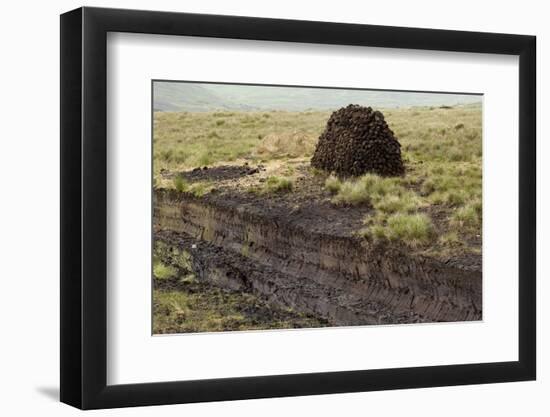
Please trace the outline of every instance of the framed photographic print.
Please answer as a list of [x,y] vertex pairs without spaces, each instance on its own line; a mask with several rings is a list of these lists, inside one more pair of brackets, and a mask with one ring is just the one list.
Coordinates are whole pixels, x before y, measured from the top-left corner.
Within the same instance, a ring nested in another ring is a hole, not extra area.
[[535,259],[535,37],[528,36],[242,17],[92,8],[81,8],[61,15],[61,401],[85,409],[533,380],[536,374]]

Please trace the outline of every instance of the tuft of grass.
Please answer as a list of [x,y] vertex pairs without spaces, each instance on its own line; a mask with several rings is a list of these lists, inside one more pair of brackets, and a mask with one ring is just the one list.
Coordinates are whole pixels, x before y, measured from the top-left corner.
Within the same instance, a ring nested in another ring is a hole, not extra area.
[[482,204],[480,199],[475,201],[471,202],[462,207],[458,208],[453,214],[450,221],[451,226],[456,229],[463,229],[476,231],[481,232],[482,214]]
[[159,261],[154,263],[153,268],[153,274],[156,279],[158,279],[163,280],[172,278],[176,276],[177,272],[176,268],[170,265],[167,265]]
[[387,238],[387,230],[385,226],[381,224],[375,224],[371,226],[365,231],[365,236],[370,236],[371,237],[376,241],[386,240]]
[[205,195],[211,191],[213,187],[209,182],[201,182],[191,183],[186,180],[180,176],[176,176],[173,181],[174,188],[178,191],[183,193],[187,193],[191,194],[196,197],[201,197]]
[[424,168],[427,178],[423,180],[420,189],[420,194],[426,198],[426,201],[432,204],[444,204],[455,207],[459,207],[464,206],[467,202],[480,196],[481,194],[481,172],[479,168],[468,163],[460,162],[456,164],[428,164],[430,167]]
[[462,246],[462,242],[457,232],[456,231],[452,231],[446,233],[439,237],[438,241],[443,245],[447,247],[458,247]]
[[385,239],[391,241],[400,241],[410,246],[415,247],[429,242],[433,233],[433,225],[429,217],[424,214],[409,214],[397,213],[388,217],[385,225],[381,224],[376,224],[372,226],[367,230],[367,234],[374,238],[374,240],[380,240]]
[[211,191],[212,190],[212,186],[208,183],[204,182],[199,182],[191,185],[188,191],[196,197],[201,197],[205,195]]
[[362,182],[358,181],[354,182],[346,181],[341,184],[340,188],[335,196],[332,201],[337,204],[346,205],[358,205],[368,203],[370,202],[370,198],[369,193]]
[[388,194],[393,193],[398,193],[400,184],[399,183],[399,179],[395,178],[391,178],[381,177],[375,174],[367,174],[360,177],[359,181],[363,186],[368,193],[378,197],[382,197]]
[[342,184],[340,180],[335,176],[334,175],[330,175],[325,181],[325,188],[330,192],[334,194],[340,191]]
[[153,249],[153,272],[154,276],[160,279],[165,279],[174,277],[179,275],[179,282],[184,283],[195,283],[195,274],[193,268],[191,255],[187,250],[183,250],[179,248],[170,246],[160,241],[155,241]]
[[[372,174],[367,174],[355,180],[345,181],[340,183],[333,201],[335,204],[356,205],[370,203],[378,210],[388,213],[403,211],[410,212],[420,205],[420,201],[413,192],[409,191],[401,185],[401,180],[397,178],[387,178]],[[336,189],[336,183],[332,186]],[[326,183],[327,190],[329,184]]]
[[321,170],[317,168],[310,166],[309,169],[310,173],[314,176],[317,177],[321,176],[325,176],[326,174],[324,170]]
[[460,206],[464,204],[467,198],[466,194],[461,190],[454,190],[445,194],[445,196],[444,201],[448,204],[452,206]]
[[179,280],[180,283],[188,284],[192,284],[196,282],[196,278],[194,274],[190,273],[187,274],[182,276]]
[[268,177],[262,190],[262,194],[270,194],[284,192],[288,192],[292,191],[293,183],[291,179],[286,177],[272,176]]
[[198,164],[201,166],[206,166],[211,165],[214,161],[210,152],[206,152],[202,154],[201,154],[199,158],[198,159]]
[[414,192],[407,191],[403,191],[395,194],[387,194],[385,195],[375,202],[374,207],[384,213],[388,214],[401,212],[408,213],[414,212],[421,204],[419,199]]
[[176,190],[180,192],[187,192],[189,188],[189,184],[185,179],[180,176],[176,176],[173,181],[173,184]]
[[433,179],[428,179],[424,181],[423,182],[420,189],[422,195],[427,196],[431,194],[435,191],[436,191],[436,185]]

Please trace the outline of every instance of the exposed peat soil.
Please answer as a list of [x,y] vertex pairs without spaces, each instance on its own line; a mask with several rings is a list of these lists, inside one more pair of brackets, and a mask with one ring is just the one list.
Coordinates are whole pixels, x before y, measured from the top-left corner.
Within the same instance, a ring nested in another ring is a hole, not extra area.
[[[324,187],[326,176],[315,173],[304,160],[285,161],[284,167],[293,177],[292,192],[265,193],[263,188],[269,176],[282,170],[276,163],[264,166],[226,165],[178,173],[162,172],[164,178],[179,176],[190,182],[207,182],[213,187],[210,192],[200,197],[187,193],[164,189],[155,191],[154,231],[156,240],[189,253],[193,271],[202,289],[215,288],[237,294],[249,294],[272,308],[308,316],[312,326],[304,326],[296,319],[296,327],[313,327],[354,325],[481,320],[481,255],[474,250],[481,247],[481,237],[471,238],[466,249],[449,255],[443,251],[438,251],[437,244],[413,249],[397,243],[370,243],[358,233],[364,225],[364,218],[374,209],[369,205],[349,206],[335,205],[331,200],[332,196]],[[450,208],[443,205],[434,205],[423,209],[432,219],[437,234],[444,234]],[[286,327],[294,327],[293,318],[288,316]],[[269,328],[269,315],[264,315],[264,328]],[[235,330],[230,326],[225,330]]]
[[[284,308],[275,304],[270,304],[264,299],[253,294],[239,291],[234,291],[204,282],[195,281],[187,282],[176,277],[166,280],[154,279],[154,294],[153,313],[155,318],[153,330],[155,334],[183,333],[211,331],[227,331],[304,328],[318,328],[328,326],[328,321]],[[186,311],[174,307],[174,302],[170,303],[164,302],[164,297],[169,298],[173,293],[186,301]]]

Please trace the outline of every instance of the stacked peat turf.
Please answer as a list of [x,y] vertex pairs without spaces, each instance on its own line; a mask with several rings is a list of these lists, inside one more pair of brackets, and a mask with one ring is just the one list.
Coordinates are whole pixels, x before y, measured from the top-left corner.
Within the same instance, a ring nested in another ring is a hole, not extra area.
[[385,176],[396,176],[404,174],[404,168],[401,156],[400,145],[385,121],[382,113],[371,108],[357,105],[349,105],[332,113],[323,132],[319,138],[311,163],[313,167],[334,173],[344,177],[361,175],[370,172]]

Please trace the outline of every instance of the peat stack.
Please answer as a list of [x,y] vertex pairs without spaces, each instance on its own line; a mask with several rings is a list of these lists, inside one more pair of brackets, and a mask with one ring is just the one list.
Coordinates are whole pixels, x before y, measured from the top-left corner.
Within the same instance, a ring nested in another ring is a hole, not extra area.
[[358,176],[367,173],[374,173],[384,176],[397,176],[405,173],[401,155],[400,145],[385,121],[382,113],[371,108],[357,105],[349,105],[332,113],[323,132],[319,138],[311,163],[316,168],[332,172],[340,176]]

